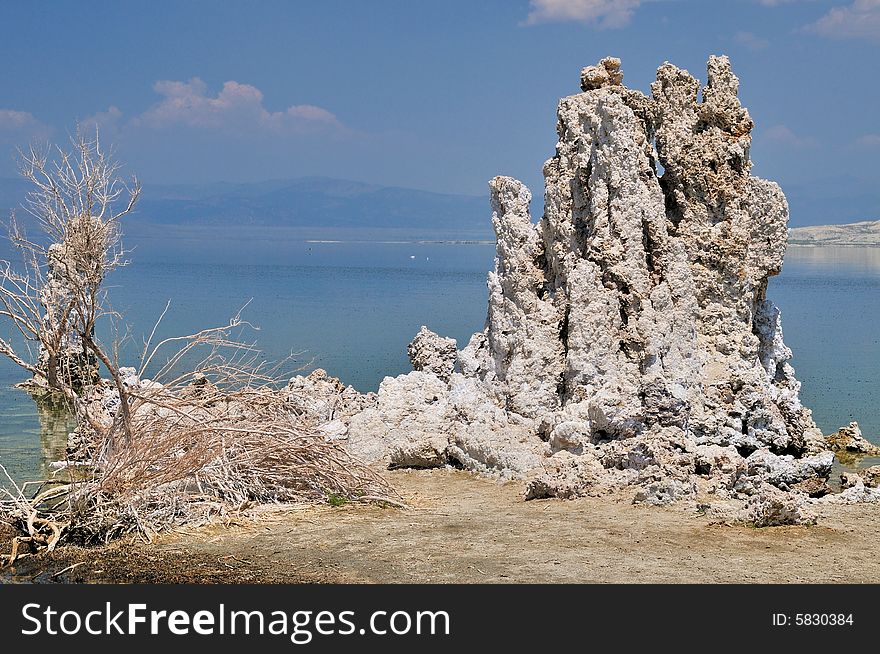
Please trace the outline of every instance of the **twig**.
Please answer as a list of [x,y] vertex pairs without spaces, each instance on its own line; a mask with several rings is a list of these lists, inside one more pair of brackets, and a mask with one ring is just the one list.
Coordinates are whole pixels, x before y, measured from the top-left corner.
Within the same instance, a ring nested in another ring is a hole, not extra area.
[[365,502],[372,502],[386,504],[403,509],[410,509],[410,506],[402,502],[385,497],[372,495],[365,495],[357,498],[358,501]]
[[60,576],[66,572],[68,572],[84,564],[88,563],[88,561],[81,561],[68,566],[61,570],[51,575],[50,578],[56,578]]

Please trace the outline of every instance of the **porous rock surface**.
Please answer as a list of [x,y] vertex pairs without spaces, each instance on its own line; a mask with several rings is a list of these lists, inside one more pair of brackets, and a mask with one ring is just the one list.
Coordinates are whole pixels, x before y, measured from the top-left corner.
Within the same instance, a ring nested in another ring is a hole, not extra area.
[[457,344],[455,339],[442,337],[423,326],[408,347],[408,356],[415,371],[423,371],[432,373],[444,381],[448,381],[454,371],[457,354]]
[[[809,504],[826,493],[833,457],[798,395],[800,386],[789,363],[792,353],[784,343],[779,310],[767,296],[768,279],[781,271],[786,242],[788,205],[779,185],[750,175],[751,118],[738,99],[738,81],[726,57],[711,56],[704,87],[686,71],[664,62],[648,96],[623,86],[619,59],[607,58],[581,72],[581,92],[558,102],[556,154],[544,164],[544,209],[536,223],[530,214],[531,191],[513,177],[495,177],[489,184],[497,249],[494,270],[489,273],[487,325],[454,357],[455,342],[422,328],[408,350],[416,372],[383,380],[374,402],[345,419],[347,444],[354,455],[393,466],[429,467],[449,464],[526,480],[526,498],[581,496],[631,490],[633,501],[660,504],[705,496],[738,506],[737,517],[759,525],[815,522]],[[835,501],[869,500],[878,494],[860,482]]]

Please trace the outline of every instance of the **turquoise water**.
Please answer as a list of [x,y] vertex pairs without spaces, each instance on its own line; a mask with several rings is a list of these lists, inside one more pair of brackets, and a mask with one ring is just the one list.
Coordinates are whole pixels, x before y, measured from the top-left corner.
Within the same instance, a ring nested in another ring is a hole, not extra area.
[[781,308],[785,340],[794,353],[793,364],[802,383],[801,398],[804,404],[812,409],[816,421],[826,435],[852,420],[858,421],[865,436],[871,440],[880,443],[880,329],[880,248],[822,248],[792,247],[788,250],[782,274],[772,280],[767,294]]
[[[176,253],[177,261],[138,262],[112,273],[110,293],[114,308],[124,313],[132,337],[123,347],[122,357],[132,363],[168,299],[173,303],[158,332],[159,337],[190,333],[208,326],[223,324],[250,300],[243,316],[261,329],[243,333],[244,339],[255,340],[270,361],[299,352],[287,369],[322,367],[362,391],[375,390],[383,377],[409,371],[405,347],[422,324],[457,339],[460,347],[483,326],[486,308],[486,271],[491,267],[495,247],[485,244],[393,243],[285,243],[283,255],[291,265],[278,265],[279,251],[265,264],[246,256],[247,264],[220,264],[200,261],[197,251]],[[880,412],[876,382],[880,365],[877,326],[880,322],[880,249],[790,248],[782,275],[772,280],[769,295],[782,309],[786,341],[795,353],[794,365],[803,384],[801,396],[826,434],[856,418],[869,438],[880,441]],[[63,457],[66,426],[46,415],[41,417],[27,395],[10,387],[23,376],[5,360],[0,361],[0,460],[18,480],[46,475],[45,461]]]

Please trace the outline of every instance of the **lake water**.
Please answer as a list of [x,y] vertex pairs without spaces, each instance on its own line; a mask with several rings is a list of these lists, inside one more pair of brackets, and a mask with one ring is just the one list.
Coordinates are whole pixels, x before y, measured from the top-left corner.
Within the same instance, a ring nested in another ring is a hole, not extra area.
[[[298,352],[291,366],[321,367],[362,391],[375,390],[383,377],[410,370],[405,347],[422,324],[441,334],[455,337],[462,348],[472,333],[482,328],[486,309],[486,271],[493,265],[493,244],[385,243],[287,243],[273,250],[272,259],[227,256],[248,264],[214,264],[195,250],[135,263],[114,273],[109,281],[114,308],[124,313],[132,335],[122,354],[132,362],[168,299],[172,304],[159,329],[158,337],[190,333],[208,326],[225,324],[250,299],[243,316],[260,328],[243,335],[256,342],[270,361]],[[825,434],[855,418],[868,438],[880,443],[880,404],[876,384],[880,370],[880,248],[791,248],[781,275],[771,281],[769,296],[782,308],[786,343],[795,351],[794,365],[803,384],[801,396]],[[41,415],[26,394],[11,387],[23,375],[4,359],[0,363],[0,462],[19,480],[46,475],[45,462],[63,457],[68,425],[49,414]]]

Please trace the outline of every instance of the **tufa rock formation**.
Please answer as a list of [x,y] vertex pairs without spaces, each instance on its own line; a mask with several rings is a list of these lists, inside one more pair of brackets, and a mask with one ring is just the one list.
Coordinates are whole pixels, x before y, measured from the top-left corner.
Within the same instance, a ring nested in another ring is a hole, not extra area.
[[[408,350],[416,372],[384,380],[370,405],[348,417],[346,435],[352,453],[393,466],[455,466],[527,480],[526,498],[590,495],[632,489],[634,502],[662,503],[705,496],[737,504],[740,517],[758,525],[816,521],[807,504],[827,492],[833,456],[798,396],[799,388],[782,335],[780,312],[767,297],[768,279],[781,271],[786,242],[787,204],[779,185],[750,175],[751,118],[737,97],[739,83],[726,57],[712,56],[704,88],[691,74],[666,62],[659,68],[649,96],[623,86],[619,59],[607,58],[581,72],[581,92],[559,101],[556,152],[544,165],[544,212],[535,223],[530,213],[531,192],[514,178],[497,177],[490,182],[492,221],[498,239],[495,267],[488,277],[487,325],[457,354],[457,373],[453,367],[454,342],[422,328]],[[842,502],[875,497],[861,483]]]
[[853,459],[862,456],[868,455],[875,456],[880,455],[880,447],[871,443],[864,438],[857,422],[850,422],[848,426],[842,427],[836,432],[825,437],[825,446],[829,449],[836,452],[839,458],[844,459]]
[[68,255],[68,245],[64,243],[54,243],[46,251],[47,269],[46,281],[39,291],[39,300],[44,311],[41,319],[43,330],[49,334],[57,334],[55,341],[56,351],[51,351],[41,342],[36,366],[40,374],[18,385],[27,391],[37,400],[51,404],[57,401],[63,402],[64,398],[52,390],[55,379],[61,379],[77,392],[99,383],[98,360],[94,353],[88,350],[74,327],[80,319],[73,298],[73,292],[68,285],[66,271],[77,264]]
[[669,63],[660,67],[650,98],[620,85],[619,60],[608,59],[582,73],[582,93],[560,100],[556,155],[545,164],[545,210],[536,227],[530,222],[528,189],[512,178],[495,178],[490,184],[498,244],[496,271],[489,276],[490,301],[486,331],[473,339],[462,356],[462,371],[498,385],[509,409],[527,415],[551,414],[550,420],[579,422],[583,439],[592,442],[636,436],[655,426],[682,428],[696,444],[732,445],[745,454],[765,446],[778,453],[804,451],[807,440],[822,437],[798,397],[799,385],[788,362],[792,354],[783,343],[778,309],[766,299],[768,278],[780,272],[786,240],[787,203],[778,185],[749,175],[750,117],[737,98],[738,83],[726,57],[712,57],[701,102],[698,81]]

